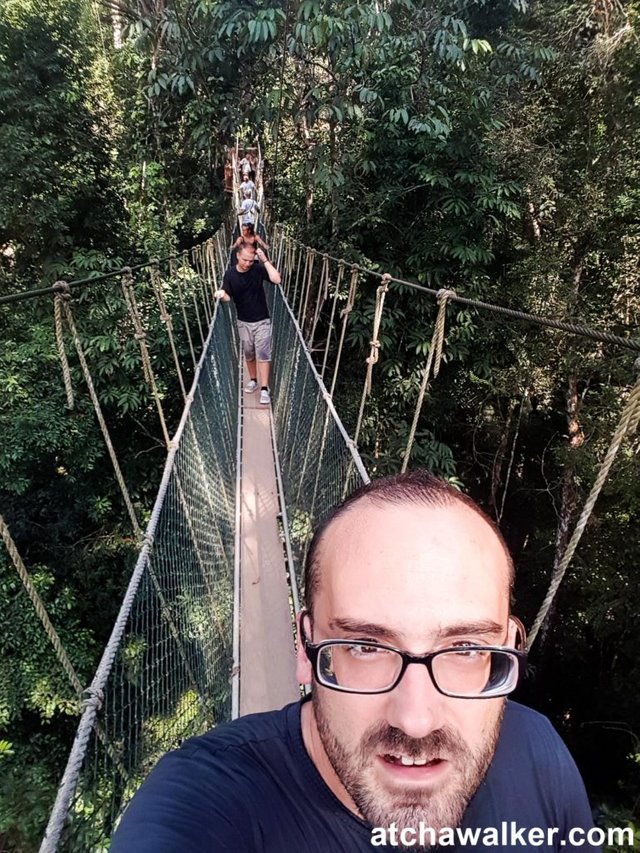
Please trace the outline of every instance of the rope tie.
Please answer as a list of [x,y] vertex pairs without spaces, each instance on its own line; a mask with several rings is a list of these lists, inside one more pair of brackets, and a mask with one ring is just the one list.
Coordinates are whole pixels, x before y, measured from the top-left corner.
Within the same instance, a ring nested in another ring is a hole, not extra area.
[[446,312],[448,302],[451,298],[455,298],[456,294],[455,290],[445,289],[440,289],[437,294],[438,310],[434,332],[435,352],[433,368],[433,375],[435,379],[438,375],[441,364],[444,339],[445,334]]
[[379,361],[379,350],[381,345],[378,337],[381,323],[385,298],[388,291],[391,274],[384,274],[382,278],[382,284],[376,289],[376,301],[373,324],[372,339],[370,342],[370,355],[365,359],[368,366],[365,386],[366,396],[370,395],[372,387],[373,366]]
[[162,322],[168,327],[172,327],[172,319],[167,309],[162,290],[162,286],[159,267],[159,260],[154,257],[150,271],[150,279],[153,291],[157,301]]
[[67,405],[70,410],[74,408],[74,398],[71,378],[71,374],[64,342],[63,321],[63,304],[71,299],[71,292],[67,281],[59,280],[53,286],[55,291],[54,302],[54,317],[55,333],[58,353],[62,369]]
[[332,398],[336,386],[339,369],[349,316],[353,309],[355,302],[356,293],[359,276],[359,267],[355,264],[351,266],[351,276],[346,307],[339,313],[342,320],[342,325],[332,380],[330,391]]
[[635,384],[632,388],[606,454],[566,549],[552,577],[548,591],[531,628],[528,641],[528,650],[532,646],[541,627],[544,622],[591,515],[596,502],[619,450],[625,437],[634,433],[640,421],[640,358],[635,361],[634,368],[639,374]]
[[145,333],[138,319],[138,313],[133,303],[133,286],[134,282],[131,267],[123,267],[122,286],[122,290],[134,329],[134,337],[138,342],[140,347],[144,378],[147,385],[151,387],[152,379],[148,363],[144,356],[145,348]]
[[94,385],[73,317],[72,311],[69,303],[65,303],[64,307],[67,324],[70,330],[93,405],[114,470],[135,534],[140,535],[141,531],[133,505],[115,452]]
[[311,284],[313,276],[313,270],[316,254],[316,250],[310,247],[306,247],[308,263],[306,270],[306,280],[303,284],[304,299],[301,298],[301,304],[302,308],[298,322],[302,332],[304,329],[307,312],[308,301],[311,289]]
[[81,692],[85,697],[82,703],[83,710],[88,708],[92,708],[98,711],[101,709],[104,701],[104,691],[98,688],[88,687]]
[[184,326],[187,337],[190,352],[194,369],[195,370],[197,363],[194,346],[189,324],[186,308],[179,276],[175,267],[171,272],[176,285],[183,319]]
[[186,399],[186,390],[182,371],[173,333],[173,322],[170,314],[166,306],[163,293],[158,261],[154,260],[153,264],[150,271],[150,279],[152,287],[159,309],[162,322],[165,324],[180,386],[183,397]]
[[351,268],[352,272],[351,277],[347,302],[346,306],[341,310],[340,315],[342,319],[352,312],[354,306],[355,300],[356,289],[359,276],[359,267],[354,264]]
[[322,255],[322,267],[312,327],[308,345],[310,350],[312,349],[316,331],[322,307],[328,296],[330,274],[329,267],[329,259],[326,253]]
[[166,446],[169,446],[170,438],[165,420],[159,393],[153,372],[149,351],[146,341],[146,335],[135,295],[133,284],[133,277],[131,268],[126,267],[123,272],[122,288],[134,329],[134,335],[139,344],[142,360],[144,377],[152,393],[156,405]]
[[442,289],[437,292],[438,310],[431,342],[423,374],[411,428],[401,468],[401,474],[407,470],[420,416],[432,369],[434,378],[438,375],[441,363],[443,346],[445,334],[446,312],[449,299],[456,297],[455,290]]
[[[201,320],[200,313],[196,296],[195,288],[193,288],[191,293],[192,301],[194,306],[197,324],[199,332],[202,348],[204,348],[205,341],[205,337]],[[192,280],[191,274],[193,271],[188,262],[188,251],[184,250],[182,253],[182,273],[185,283]],[[194,366],[197,363],[194,357]]]
[[334,322],[338,298],[344,274],[345,266],[344,262],[340,262],[338,266],[338,271],[336,279],[329,320],[326,344],[322,366],[320,374],[322,379],[324,380],[334,326]]
[[354,443],[357,444],[362,424],[366,399],[370,394],[372,389],[373,367],[378,362],[380,345],[379,334],[385,299],[391,277],[388,273],[382,276],[382,284],[376,289],[376,300],[373,323],[372,336],[370,343],[370,352],[368,357],[366,358],[367,370],[362,394],[354,437]]

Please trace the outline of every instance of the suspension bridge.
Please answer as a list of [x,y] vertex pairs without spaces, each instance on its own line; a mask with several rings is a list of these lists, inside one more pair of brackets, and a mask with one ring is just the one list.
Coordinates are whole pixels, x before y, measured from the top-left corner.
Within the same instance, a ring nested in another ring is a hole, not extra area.
[[[412,287],[438,302],[438,311],[402,467],[409,465],[422,405],[439,368],[445,339],[447,306],[456,302],[495,312],[512,321],[534,323],[640,352],[638,341],[461,297],[452,291],[437,291],[316,252],[274,225],[270,241],[275,264],[282,274],[282,287],[265,284],[274,329],[272,407],[262,407],[242,390],[246,381],[232,309],[213,298],[226,269],[233,230],[224,224],[212,238],[188,252],[80,282],[61,283],[35,293],[54,297],[55,329],[69,405],[74,403],[65,344],[73,343],[140,550],[116,623],[89,688],[81,683],[38,596],[4,521],[0,518],[3,539],[82,707],[79,725],[40,852],[106,849],[120,813],[157,760],[186,738],[239,715],[283,706],[301,695],[294,675],[294,618],[302,597],[301,572],[312,530],[350,491],[369,480],[356,446],[380,350],[379,335],[386,297],[395,286]],[[156,406],[168,453],[160,486],[146,529],[142,528],[132,503],[92,379],[90,366],[74,321],[73,290],[107,278],[119,280],[146,381]],[[333,404],[347,330],[359,287],[368,276],[377,284],[371,336],[354,438],[348,435]],[[619,448],[640,422],[640,384],[630,389],[611,443],[530,635],[532,643],[557,591]],[[143,286],[143,296],[155,305],[170,347],[185,406],[178,428],[170,435],[147,338],[148,313],[142,311],[136,291]],[[181,321],[194,368],[189,390],[174,336]]]

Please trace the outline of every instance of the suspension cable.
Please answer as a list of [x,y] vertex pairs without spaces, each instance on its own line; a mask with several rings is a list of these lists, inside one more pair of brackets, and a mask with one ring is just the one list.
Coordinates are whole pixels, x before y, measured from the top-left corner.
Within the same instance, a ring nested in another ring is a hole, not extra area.
[[[601,342],[608,343],[624,347],[633,351],[640,352],[640,341],[603,331],[581,324],[545,317],[527,312],[521,311],[496,304],[460,296],[456,294],[450,297],[450,301],[462,305],[499,314],[540,326],[566,332],[582,337]],[[404,286],[437,298],[439,290],[427,287],[416,282],[391,276],[388,280],[389,285],[396,286]],[[378,271],[355,264],[360,273],[383,279],[383,274]],[[293,238],[287,238],[309,250],[313,248]],[[327,254],[330,260],[339,263],[345,260]]]

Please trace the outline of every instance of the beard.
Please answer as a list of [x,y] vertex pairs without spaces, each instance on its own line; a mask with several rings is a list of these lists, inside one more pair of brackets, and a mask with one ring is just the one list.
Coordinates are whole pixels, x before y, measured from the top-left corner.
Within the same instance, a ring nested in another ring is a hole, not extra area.
[[[437,729],[425,737],[416,739],[408,736],[400,729],[381,723],[369,727],[354,750],[348,750],[338,739],[333,731],[317,689],[312,695],[313,708],[317,727],[325,751],[336,774],[363,816],[372,826],[389,829],[394,823],[399,833],[405,826],[417,830],[421,825],[432,828],[436,837],[441,829],[458,827],[469,802],[484,778],[495,752],[505,706],[504,700],[495,720],[490,726],[482,744],[473,750],[457,731],[447,726]],[[431,760],[438,758],[448,760],[454,771],[441,786],[422,791],[416,790],[415,784],[403,789],[402,784],[387,787],[375,778],[375,763],[380,755],[404,753],[411,757],[426,756]]]

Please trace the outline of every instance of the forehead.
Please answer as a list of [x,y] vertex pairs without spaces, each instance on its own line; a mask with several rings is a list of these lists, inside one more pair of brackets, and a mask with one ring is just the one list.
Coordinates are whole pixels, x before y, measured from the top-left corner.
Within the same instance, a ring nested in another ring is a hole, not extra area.
[[502,544],[488,524],[477,514],[459,502],[441,508],[410,504],[375,505],[365,497],[332,523],[326,531],[318,551],[319,584],[314,601],[314,611],[322,620],[355,619],[382,625],[418,644],[428,641],[428,635],[453,624],[486,620],[506,624],[509,607],[509,563]]

